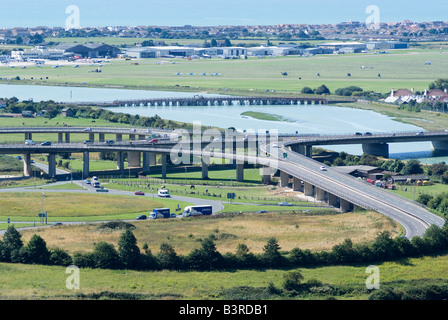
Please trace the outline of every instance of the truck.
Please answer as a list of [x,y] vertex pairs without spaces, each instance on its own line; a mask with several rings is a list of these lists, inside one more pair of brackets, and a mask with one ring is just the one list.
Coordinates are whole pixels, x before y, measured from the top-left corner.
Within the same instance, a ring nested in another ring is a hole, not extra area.
[[183,217],[195,216],[206,215],[211,215],[213,210],[211,205],[198,205],[194,206],[188,206],[184,208],[183,213]]
[[148,218],[151,219],[157,219],[170,218],[170,209],[168,208],[154,208],[152,213],[149,214]]

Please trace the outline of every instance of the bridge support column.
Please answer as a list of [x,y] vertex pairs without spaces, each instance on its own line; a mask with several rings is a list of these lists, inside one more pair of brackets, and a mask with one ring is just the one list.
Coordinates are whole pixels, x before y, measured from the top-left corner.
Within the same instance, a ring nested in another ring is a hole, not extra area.
[[338,205],[338,198],[337,196],[330,193],[328,193],[328,203],[330,206],[337,207]]
[[138,135],[138,140],[145,140],[145,135]]
[[58,133],[58,143],[63,143],[63,133]]
[[236,166],[236,181],[241,182],[245,181],[244,180],[244,163],[237,163]]
[[298,177],[293,177],[293,182],[292,187],[293,185],[293,191],[296,191],[301,192],[302,190],[302,186],[301,179],[297,178]]
[[25,133],[25,140],[32,140],[32,133]]
[[141,153],[137,151],[131,151],[133,152],[128,152],[128,167],[140,167],[141,165]]
[[305,148],[305,153],[306,157],[312,158],[312,145],[307,145]]
[[122,134],[116,134],[116,140],[117,142],[121,142],[122,140]]
[[70,133],[65,133],[65,141],[66,143],[70,143]]
[[280,172],[280,187],[287,187],[289,182],[289,174],[285,172],[281,171]]
[[305,146],[301,144],[296,144],[298,145],[292,145],[291,148],[292,151],[300,154],[305,155],[306,151],[305,150]]
[[315,195],[316,201],[320,201],[321,202],[325,201],[325,191],[319,188],[315,187]]
[[100,133],[99,136],[99,142],[104,142],[105,140],[105,134],[104,133]]
[[25,154],[23,155],[24,171],[24,176],[28,176],[26,177],[32,176],[32,171],[31,158],[31,154]]
[[89,169],[90,171],[89,164],[89,152],[83,152],[83,169],[82,173],[83,179],[84,179],[88,178],[90,174]]
[[130,141],[134,141],[135,139],[135,134],[129,134],[129,139]]
[[313,185],[307,182],[304,182],[304,195],[307,196],[313,196],[314,192],[313,187]]
[[448,151],[448,141],[431,141],[431,149],[434,151]]
[[341,212],[349,212],[351,208],[351,203],[346,200],[342,199],[340,199],[340,208]]
[[364,153],[375,156],[379,156],[381,157],[388,158],[389,156],[389,147],[387,143],[364,143],[366,144],[362,144],[362,148],[363,152]]
[[265,184],[269,184],[271,180],[271,171],[270,167],[264,167],[260,168],[260,173],[262,177],[262,183]]
[[56,176],[56,154],[52,153],[51,152],[48,156],[48,177],[51,178],[55,178]]
[[142,163],[143,170],[145,173],[149,173],[150,171],[150,153],[148,152],[143,152]]
[[204,180],[209,179],[208,172],[208,164],[204,160],[202,157],[201,161],[202,169],[202,179]]
[[89,140],[93,142],[95,140],[95,136],[94,133],[89,133]]
[[124,171],[124,152],[120,151],[118,152],[117,153],[117,168],[120,172],[121,175]]
[[162,179],[165,180],[166,180],[167,166],[167,154],[163,153],[161,158],[162,162]]

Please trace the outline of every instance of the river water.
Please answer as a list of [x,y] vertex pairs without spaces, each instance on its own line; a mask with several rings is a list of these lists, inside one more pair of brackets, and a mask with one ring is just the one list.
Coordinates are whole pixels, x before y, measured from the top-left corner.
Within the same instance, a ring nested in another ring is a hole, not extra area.
[[[387,116],[371,111],[327,105],[256,106],[236,105],[228,106],[149,106],[134,106],[107,108],[112,111],[149,116],[159,115],[161,118],[191,123],[198,122],[203,125],[223,128],[234,127],[239,130],[252,130],[256,132],[260,130],[276,130],[280,133],[320,134],[352,134],[356,132],[370,132],[374,133],[389,132],[410,132],[423,131],[419,127],[395,121]],[[53,87],[49,86],[17,85],[6,85],[0,85],[0,98],[16,97],[20,100],[34,99],[34,101],[49,100],[60,102],[111,102],[115,100],[154,98],[163,97],[191,97],[198,93],[190,93],[120,89],[116,88]],[[415,158],[425,163],[433,163],[443,161],[448,162],[448,155],[436,155],[431,152],[431,142],[390,143],[390,158],[407,159]],[[280,116],[284,121],[270,121],[257,119],[242,115],[246,111],[253,111]],[[341,146],[321,146],[336,151],[343,151],[353,154],[362,154],[361,146],[355,145],[345,145]],[[213,95],[200,94],[204,96],[217,96]]]

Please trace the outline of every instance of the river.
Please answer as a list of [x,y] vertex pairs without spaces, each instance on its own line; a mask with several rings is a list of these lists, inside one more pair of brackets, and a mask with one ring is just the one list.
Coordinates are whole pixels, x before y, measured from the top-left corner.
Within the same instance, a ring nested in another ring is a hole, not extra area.
[[[149,116],[158,115],[165,119],[190,123],[199,122],[203,125],[223,128],[234,127],[240,130],[276,130],[280,133],[326,134],[352,134],[356,132],[409,132],[422,131],[423,129],[416,126],[395,121],[387,116],[371,111],[327,105],[256,106],[236,105],[228,106],[154,106],[148,107],[136,106],[107,108],[112,111]],[[163,97],[191,97],[198,93],[188,93],[164,91],[133,90],[114,88],[98,88],[21,85],[13,85],[1,84],[0,89],[0,98],[16,97],[20,100],[34,99],[34,101],[49,100],[60,102],[110,102],[116,100],[154,98]],[[390,143],[390,158],[407,159],[415,158],[424,163],[431,163],[443,161],[448,162],[447,154],[435,156],[431,151],[431,142],[414,143]],[[279,116],[287,121],[271,121],[257,119],[242,115],[246,111],[252,111]],[[343,151],[353,154],[362,154],[361,146],[355,145],[345,145],[343,146],[328,146],[327,148],[338,152]],[[206,96],[217,96],[215,95],[200,94]]]

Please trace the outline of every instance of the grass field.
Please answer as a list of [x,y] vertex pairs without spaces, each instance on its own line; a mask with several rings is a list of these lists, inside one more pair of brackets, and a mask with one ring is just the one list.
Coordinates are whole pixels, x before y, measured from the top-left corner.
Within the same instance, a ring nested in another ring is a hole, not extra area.
[[[0,77],[19,77],[33,83],[80,84],[85,81],[89,85],[120,85],[146,89],[168,88],[178,86],[182,88],[188,87],[198,90],[213,90],[222,92],[222,87],[237,91],[260,92],[267,90],[298,92],[305,86],[316,88],[324,83],[332,92],[339,88],[355,85],[367,90],[387,93],[393,88],[415,88],[415,90],[425,90],[431,81],[447,76],[444,71],[448,66],[448,60],[443,49],[419,49],[397,50],[389,54],[372,54],[319,55],[310,57],[289,56],[259,59],[255,58],[232,60],[217,59],[197,60],[173,59],[140,59],[137,66],[134,61],[113,60],[109,63],[105,63],[101,73],[88,72],[96,68],[91,66],[53,68],[49,66],[22,69],[1,68]],[[282,76],[280,72],[287,72],[289,76]],[[432,65],[425,65],[425,61],[431,61]],[[41,78],[48,77],[48,80],[35,80]],[[220,76],[209,76],[219,72]],[[202,76],[203,72],[210,75]]]

